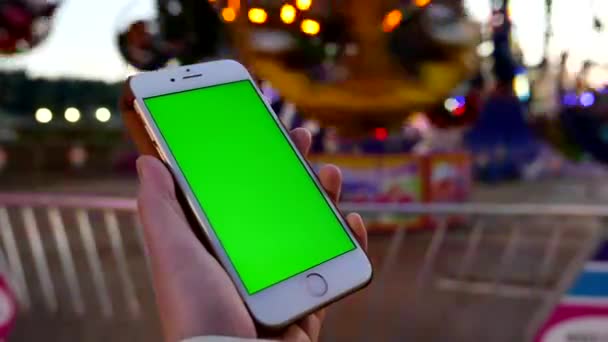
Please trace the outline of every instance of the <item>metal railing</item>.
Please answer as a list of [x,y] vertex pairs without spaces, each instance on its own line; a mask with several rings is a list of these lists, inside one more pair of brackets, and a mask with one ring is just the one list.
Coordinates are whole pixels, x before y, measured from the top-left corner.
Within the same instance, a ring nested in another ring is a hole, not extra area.
[[[360,212],[363,216],[389,213],[400,217],[426,215],[436,223],[435,228],[413,232],[404,227],[370,237],[370,256],[375,265],[375,280],[369,289],[336,306],[328,318],[323,335],[325,340],[403,340],[407,338],[423,341],[517,341],[529,336],[543,310],[555,300],[603,235],[608,207],[584,205],[492,204],[361,204],[343,203],[340,210]],[[72,317],[76,320],[105,319],[109,321],[126,318],[136,323],[148,315],[156,315],[134,199],[36,194],[0,194],[0,233],[3,261],[25,316],[41,316],[40,320],[55,316]],[[477,330],[462,331],[462,325],[470,326],[473,321]],[[454,217],[460,218],[458,227],[451,226]],[[353,329],[353,321],[359,321],[358,328]]]

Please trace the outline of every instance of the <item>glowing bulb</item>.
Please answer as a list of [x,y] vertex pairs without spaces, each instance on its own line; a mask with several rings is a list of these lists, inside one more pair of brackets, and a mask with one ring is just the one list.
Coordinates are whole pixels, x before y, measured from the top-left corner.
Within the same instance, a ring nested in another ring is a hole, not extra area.
[[385,141],[388,137],[388,130],[385,128],[375,128],[374,131],[374,135],[376,140],[381,141]]
[[47,108],[41,108],[36,111],[35,116],[36,121],[40,123],[47,123],[51,121],[53,117],[52,111]]
[[267,19],[267,14],[265,10],[260,8],[251,8],[248,13],[248,17],[249,19],[252,23],[261,24],[265,23]]
[[568,93],[564,96],[563,101],[563,103],[566,105],[570,106],[574,106],[577,104],[578,98],[576,94],[572,93]]
[[452,112],[459,108],[461,105],[457,99],[451,98],[445,99],[444,106],[447,111]]
[[481,57],[487,57],[491,56],[494,52],[495,48],[494,43],[491,41],[486,41],[481,43],[480,43],[477,48],[477,54]]
[[386,14],[386,15],[383,20],[382,27],[384,32],[390,32],[394,30],[401,22],[403,20],[403,16],[400,10],[393,10]]
[[415,5],[419,7],[424,7],[428,5],[429,3],[430,5],[431,0],[415,0]]
[[232,8],[224,8],[223,10],[222,8],[221,15],[222,17],[225,22],[233,22],[236,18],[236,13],[234,9]]
[[287,24],[290,24],[294,22],[296,17],[296,10],[292,5],[286,4],[284,5],[283,5],[280,12],[280,16],[282,21]]
[[312,3],[312,0],[297,0],[296,3],[296,7],[301,10],[303,11],[307,10],[311,7]]
[[80,111],[78,109],[71,107],[69,108],[67,108],[64,114],[65,119],[69,122],[71,123],[75,123],[79,121],[81,117]]
[[529,80],[526,74],[520,74],[516,75],[513,81],[513,89],[517,97],[522,101],[526,101],[530,99],[530,93],[531,89]]
[[111,116],[111,112],[106,108],[101,107],[103,108],[97,108],[95,115],[96,119],[101,122],[106,122],[110,120]]
[[228,7],[234,9],[236,11],[240,10],[241,4],[240,5],[240,0],[228,0]]
[[455,109],[452,113],[455,116],[461,116],[465,114],[466,109],[467,108],[463,105]]
[[580,97],[580,102],[582,106],[587,107],[593,106],[593,105],[595,102],[595,96],[593,93],[589,92],[584,92]]
[[320,29],[320,25],[317,21],[309,19],[306,19],[302,21],[301,26],[301,31],[309,35],[315,35],[319,33]]

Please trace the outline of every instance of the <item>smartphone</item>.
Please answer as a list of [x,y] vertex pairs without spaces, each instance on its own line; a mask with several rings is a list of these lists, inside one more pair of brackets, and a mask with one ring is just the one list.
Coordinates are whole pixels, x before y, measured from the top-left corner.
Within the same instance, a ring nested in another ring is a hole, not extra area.
[[211,62],[140,74],[131,79],[130,85],[135,96],[135,106],[157,151],[172,173],[186,200],[188,208],[198,222],[214,253],[231,278],[255,320],[266,328],[281,328],[318,309],[367,285],[372,277],[371,263],[342,216],[320,184],[311,167],[290,139],[288,133],[262,95],[246,68],[231,59]]

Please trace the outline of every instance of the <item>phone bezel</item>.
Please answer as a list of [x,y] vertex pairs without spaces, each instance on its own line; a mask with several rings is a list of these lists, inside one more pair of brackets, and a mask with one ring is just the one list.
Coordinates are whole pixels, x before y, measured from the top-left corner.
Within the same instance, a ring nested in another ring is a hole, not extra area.
[[[131,79],[130,85],[135,97],[135,106],[149,135],[166,165],[169,167],[183,193],[190,208],[197,219],[219,261],[227,271],[244,301],[257,322],[269,328],[280,328],[368,284],[372,277],[372,265],[343,217],[322,187],[312,168],[293,143],[288,133],[262,94],[247,70],[238,62],[231,60],[220,60],[210,62],[139,74]],[[249,295],[205,215],[203,209],[198,203],[187,182],[144,103],[143,99],[156,96],[234,82],[244,80],[249,80],[267,108],[271,116],[277,123],[286,139],[318,187],[345,230],[355,245],[355,249],[332,259],[254,294]],[[327,282],[328,290],[325,295],[318,297],[312,295],[307,291],[306,276],[312,273],[321,274]]]

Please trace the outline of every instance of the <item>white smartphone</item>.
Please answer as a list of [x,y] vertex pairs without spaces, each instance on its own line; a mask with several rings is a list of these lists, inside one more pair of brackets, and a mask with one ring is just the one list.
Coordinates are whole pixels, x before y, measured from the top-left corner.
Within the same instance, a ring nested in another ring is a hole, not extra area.
[[246,69],[232,59],[211,62],[140,74],[131,79],[130,85],[136,98],[134,105],[161,157],[173,174],[184,195],[188,206],[200,224],[213,251],[230,276],[255,320],[265,327],[280,328],[368,284],[372,276],[372,268],[369,260],[342,216],[323,189],[309,164],[299,152]]

